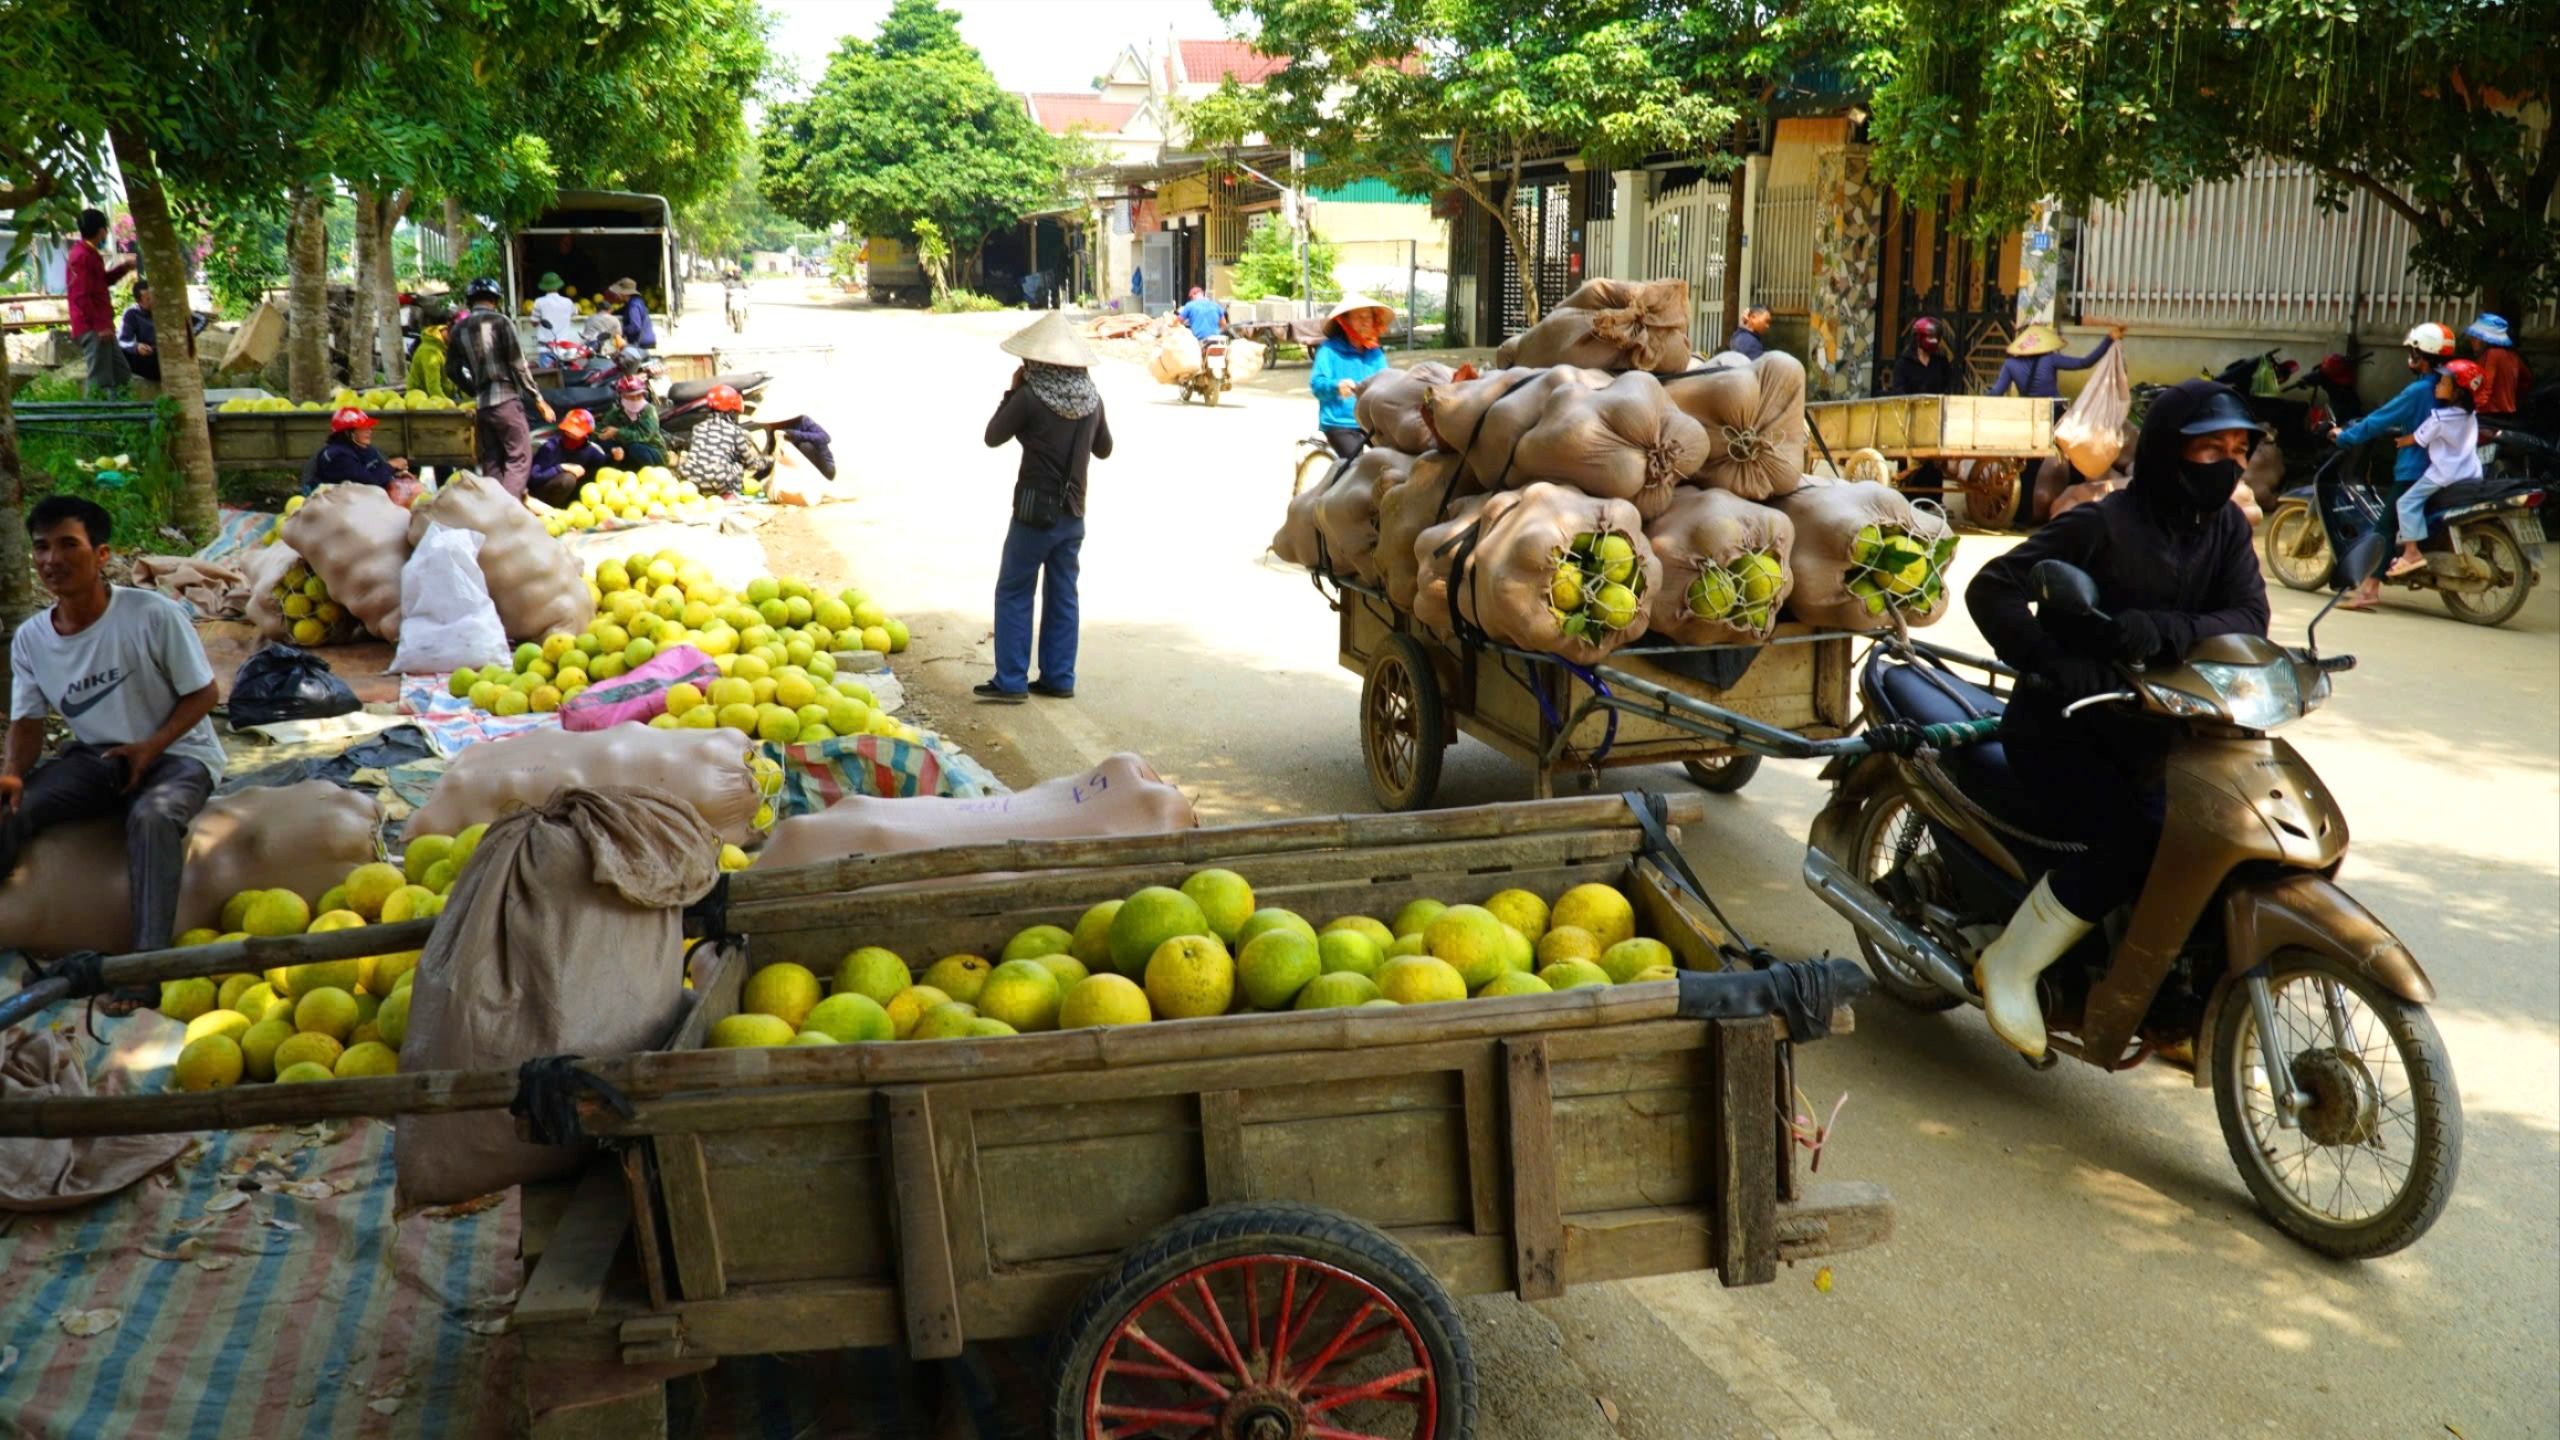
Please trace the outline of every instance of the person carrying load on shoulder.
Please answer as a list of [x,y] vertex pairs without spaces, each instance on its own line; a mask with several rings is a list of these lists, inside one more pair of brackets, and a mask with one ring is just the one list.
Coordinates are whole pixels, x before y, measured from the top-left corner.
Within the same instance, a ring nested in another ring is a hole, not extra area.
[[391,490],[396,480],[407,477],[409,466],[406,456],[386,459],[373,444],[377,423],[376,417],[357,407],[341,407],[331,417],[331,434],[305,467],[300,490],[306,495],[327,484],[358,483]]
[[1319,404],[1318,428],[1342,460],[1356,457],[1367,442],[1357,420],[1354,397],[1360,384],[1387,367],[1381,338],[1394,318],[1392,309],[1380,302],[1355,294],[1345,296],[1327,315],[1324,325],[1326,337],[1313,352],[1310,387]]
[[554,409],[541,397],[511,321],[499,308],[503,292],[495,278],[475,278],[466,289],[469,311],[449,328],[445,371],[458,393],[475,399],[475,450],[480,472],[520,499],[527,487],[532,447],[525,406],[529,400],[547,424],[556,420]]
[[[91,818],[120,817],[124,828],[135,951],[168,949],[175,933],[189,826],[225,769],[226,757],[208,719],[219,695],[214,675],[185,606],[152,590],[109,585],[102,570],[111,555],[112,519],[102,507],[82,497],[54,495],[37,502],[25,519],[38,578],[55,603],[19,625],[11,641],[12,695],[4,763],[0,763],[0,883],[12,876],[29,842],[45,831]],[[72,738],[58,756],[44,760],[46,717],[59,713]],[[147,992],[119,991],[104,1007],[121,1014],[152,998]]]
[[2095,365],[2125,334],[2124,326],[2114,325],[2092,350],[2077,356],[2063,354],[2064,340],[2054,326],[2042,322],[2027,324],[2007,346],[2007,355],[1988,394],[1996,397],[2012,394],[2033,398],[2059,399],[2058,376],[2060,372],[2080,370]]
[[628,467],[664,465],[667,445],[657,411],[649,397],[646,377],[637,372],[619,374],[613,383],[617,398],[616,409],[606,416],[607,423],[595,433],[615,462]]

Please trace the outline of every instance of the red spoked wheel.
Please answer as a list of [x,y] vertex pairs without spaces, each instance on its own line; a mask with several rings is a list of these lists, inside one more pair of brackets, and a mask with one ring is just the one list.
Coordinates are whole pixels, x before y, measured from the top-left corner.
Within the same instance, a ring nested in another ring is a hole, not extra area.
[[1422,1265],[1386,1235],[1339,1214],[1305,1206],[1229,1205],[1194,1213],[1133,1251],[1087,1295],[1065,1332],[1052,1431],[1062,1440],[1434,1440],[1471,1434],[1475,1399],[1474,1365],[1445,1291]]

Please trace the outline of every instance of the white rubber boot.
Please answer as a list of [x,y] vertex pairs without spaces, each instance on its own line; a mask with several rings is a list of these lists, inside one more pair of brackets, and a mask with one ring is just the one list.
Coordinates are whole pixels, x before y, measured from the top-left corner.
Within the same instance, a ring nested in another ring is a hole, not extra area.
[[2031,1059],[2041,1059],[2046,1051],[2046,1032],[2037,992],[2037,978],[2093,928],[2070,911],[2053,896],[2048,878],[2040,880],[1997,939],[1983,951],[1975,966],[1974,979],[1984,996],[1988,1022],[2001,1038]]

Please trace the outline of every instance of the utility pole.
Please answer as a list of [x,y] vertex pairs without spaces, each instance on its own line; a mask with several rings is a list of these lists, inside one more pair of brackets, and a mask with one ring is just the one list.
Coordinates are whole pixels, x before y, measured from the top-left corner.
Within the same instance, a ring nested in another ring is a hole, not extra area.
[[1302,318],[1312,318],[1314,312],[1309,251],[1311,232],[1305,208],[1305,193],[1302,187],[1303,152],[1294,146],[1290,153],[1292,183],[1288,199],[1292,220],[1299,267]]

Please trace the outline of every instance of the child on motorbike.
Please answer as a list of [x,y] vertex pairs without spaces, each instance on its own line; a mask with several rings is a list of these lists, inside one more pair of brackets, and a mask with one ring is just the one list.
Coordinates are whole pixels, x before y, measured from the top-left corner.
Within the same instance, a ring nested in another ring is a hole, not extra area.
[[[2430,321],[2412,327],[2403,339],[2406,364],[2413,377],[2404,388],[2378,408],[2345,427],[2331,426],[2330,441],[2344,449],[2386,436],[2411,433],[2433,408],[2436,372],[2453,357],[2455,345],[2451,330]],[[2400,452],[2393,465],[2393,487],[2396,492],[2416,482],[2427,467],[2425,455],[2413,449]],[[2351,610],[2372,610],[2379,605],[2381,574],[2366,575],[2339,608]]]
[[2429,530],[2425,511],[2428,498],[2450,485],[2482,476],[2483,470],[2478,454],[2478,424],[2474,408],[2486,376],[2482,368],[2472,361],[2456,359],[2445,364],[2436,375],[2433,393],[2439,404],[2414,431],[2395,440],[2397,448],[2423,448],[2428,461],[2423,475],[2395,501],[2402,549],[2386,572],[2393,579],[2428,568],[2420,547]]

